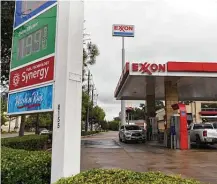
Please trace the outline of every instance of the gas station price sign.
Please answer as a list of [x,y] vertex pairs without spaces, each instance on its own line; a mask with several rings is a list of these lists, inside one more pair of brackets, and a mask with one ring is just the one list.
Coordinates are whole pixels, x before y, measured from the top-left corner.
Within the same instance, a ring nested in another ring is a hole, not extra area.
[[57,8],[58,7],[54,6],[30,21],[14,30],[14,36],[13,41],[12,52],[11,69],[24,65],[46,56],[55,52],[55,46],[56,24],[56,16]]
[[17,59],[19,60],[24,58],[32,54],[34,54],[41,51],[41,50],[45,50],[47,47],[48,31],[48,27],[47,25],[43,27],[32,33],[31,33],[18,41],[17,56],[18,57]]
[[25,14],[29,14],[34,11],[41,6],[47,2],[49,2],[45,0],[43,1],[22,1],[21,6],[22,13],[23,11]]
[[19,26],[24,23],[30,19],[34,16],[38,15],[43,11],[54,5],[57,1],[58,0],[45,0],[41,1],[33,0],[16,0],[16,8],[14,24],[14,28],[15,28]]

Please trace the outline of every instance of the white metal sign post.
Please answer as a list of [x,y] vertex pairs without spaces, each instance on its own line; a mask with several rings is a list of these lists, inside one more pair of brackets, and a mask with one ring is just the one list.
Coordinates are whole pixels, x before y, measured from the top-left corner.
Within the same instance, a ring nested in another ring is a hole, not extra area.
[[83,1],[58,1],[57,16],[57,24],[56,47],[55,87],[54,106],[53,136],[52,153],[51,183],[55,182],[62,177],[68,177],[80,173],[80,152],[81,130],[81,110],[82,88],[82,77],[83,43]]
[[[113,36],[122,37],[122,71],[124,70],[125,64],[125,52],[124,41],[124,37],[134,37],[134,25],[128,25],[116,24],[112,26],[112,34]],[[121,123],[122,125],[126,123],[126,116],[125,101],[123,100],[121,100]]]

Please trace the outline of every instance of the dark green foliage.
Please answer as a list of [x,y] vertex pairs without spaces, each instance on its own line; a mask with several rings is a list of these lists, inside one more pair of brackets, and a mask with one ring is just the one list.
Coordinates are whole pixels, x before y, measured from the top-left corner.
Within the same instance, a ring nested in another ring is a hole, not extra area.
[[5,124],[9,119],[7,115],[5,114],[7,111],[7,103],[6,99],[5,99],[1,97],[1,126]]
[[103,109],[101,107],[97,106],[96,106],[92,108],[90,113],[90,117],[94,118],[96,122],[98,122],[103,121],[105,117],[105,113]]
[[50,184],[51,162],[51,155],[49,152],[41,151],[30,151],[14,149],[3,147],[1,149],[1,183],[4,184]]
[[108,124],[109,126],[109,130],[116,131],[120,130],[119,129],[119,123],[121,122],[117,121],[113,120],[114,121],[110,121]]
[[2,146],[7,147],[8,147],[16,149],[21,149],[33,151],[38,150],[42,150],[44,148],[48,141],[48,136],[46,135],[28,135],[20,137],[5,138],[1,140]]
[[85,136],[99,133],[101,131],[90,131],[86,132],[82,131],[81,134],[81,136]]
[[100,121],[99,123],[101,127],[101,130],[108,130],[109,129],[109,125],[107,121]]
[[100,169],[94,169],[79,174],[73,177],[65,178],[66,179],[61,179],[55,184],[199,184],[201,183],[194,180],[186,179],[182,179],[181,177],[177,176],[170,176],[163,174],[159,172],[149,172],[143,173],[130,171],[126,170],[112,169],[108,170]]
[[[39,125],[42,126],[47,126],[51,124],[53,120],[52,118],[52,114],[50,113],[40,113],[39,116]],[[33,124],[33,126],[35,125],[37,114],[33,114],[35,115],[31,115],[26,118],[26,122],[24,123],[28,124],[26,125]]]
[[84,67],[85,67],[89,65],[94,65],[96,62],[96,57],[99,56],[100,52],[99,54],[99,50],[97,46],[98,45],[93,44],[90,42],[88,43],[87,44],[86,50],[84,47],[83,52],[83,63]]
[[86,119],[86,112],[88,105],[91,106],[90,98],[86,92],[82,91],[82,113],[81,111],[82,115],[82,120],[85,121]]
[[8,82],[9,74],[10,61],[11,53],[12,40],[13,28],[14,10],[15,1],[1,1],[1,84],[3,84],[3,82]]
[[155,103],[155,109],[156,111],[161,109],[164,108],[164,104],[163,101],[160,100],[156,100]]

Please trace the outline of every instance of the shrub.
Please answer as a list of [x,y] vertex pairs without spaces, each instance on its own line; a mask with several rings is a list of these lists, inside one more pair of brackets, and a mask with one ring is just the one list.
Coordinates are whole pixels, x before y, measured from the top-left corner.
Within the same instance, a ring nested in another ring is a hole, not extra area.
[[43,151],[30,151],[14,149],[3,147],[2,146],[1,153],[1,183],[4,184],[50,184],[51,162],[51,155],[49,152]]
[[119,121],[114,121],[116,120],[109,122],[109,129],[113,131],[118,131],[119,129]]
[[159,172],[149,172],[143,173],[130,171],[126,170],[114,169],[107,170],[101,169],[94,169],[79,174],[73,177],[65,178],[60,179],[56,184],[123,184],[175,184],[200,184],[200,182],[194,180],[186,179],[182,179],[181,177],[177,176],[170,176],[163,174]]
[[81,134],[81,136],[85,136],[99,133],[101,131],[87,131],[89,132],[82,131]]
[[8,147],[16,149],[21,149],[33,151],[38,150],[42,150],[44,148],[48,141],[48,136],[46,135],[28,135],[20,137],[5,138],[1,140],[2,146],[7,147]]

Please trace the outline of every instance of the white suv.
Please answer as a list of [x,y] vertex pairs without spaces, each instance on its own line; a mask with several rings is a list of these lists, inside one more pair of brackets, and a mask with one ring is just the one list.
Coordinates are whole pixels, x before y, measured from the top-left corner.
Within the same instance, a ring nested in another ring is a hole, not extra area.
[[124,142],[126,143],[130,141],[138,141],[136,142],[140,141],[145,142],[146,138],[145,131],[143,129],[136,125],[123,125],[120,127],[119,134],[119,140],[120,142]]

